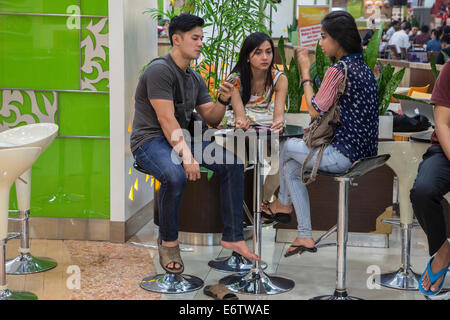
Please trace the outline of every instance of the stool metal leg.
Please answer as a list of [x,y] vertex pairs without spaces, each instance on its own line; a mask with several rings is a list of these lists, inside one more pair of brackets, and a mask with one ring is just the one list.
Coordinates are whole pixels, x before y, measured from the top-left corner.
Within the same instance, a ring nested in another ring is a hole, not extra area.
[[19,211],[19,217],[21,221],[21,242],[19,250],[19,256],[13,259],[6,262],[6,274],[29,274],[41,272],[49,270],[57,266],[57,262],[49,258],[35,257],[31,255],[29,243],[30,243],[29,234],[29,219],[30,211],[29,210],[25,211]]
[[380,285],[391,288],[396,289],[412,291],[416,291],[419,290],[419,283],[420,275],[412,271],[410,263],[411,235],[411,230],[414,225],[412,224],[400,224],[401,231],[402,253],[402,263],[400,267],[397,271],[389,273],[381,274],[378,281],[377,281]]
[[[294,281],[285,277],[274,275],[267,275],[262,269],[261,262],[255,260],[252,269],[246,274],[234,274],[221,279],[219,282],[226,285],[231,291],[244,294],[265,294],[269,295],[282,293],[291,290],[295,285]],[[261,258],[261,236],[262,226],[261,215],[258,206],[261,202],[263,176],[261,165],[263,162],[263,140],[258,138],[256,147],[257,153],[255,161],[256,172],[254,182],[254,190],[258,190],[254,195],[254,211],[253,248],[255,253]]]
[[28,292],[23,292],[9,291],[6,280],[5,259],[5,252],[6,240],[0,240],[0,300],[37,300],[37,296],[35,294]]
[[337,229],[337,251],[336,274],[336,287],[334,293],[331,295],[318,296],[311,299],[312,300],[360,300],[360,298],[352,297],[348,295],[346,287],[346,248],[348,236],[348,189],[351,179],[347,178],[336,178],[339,182],[339,209]]

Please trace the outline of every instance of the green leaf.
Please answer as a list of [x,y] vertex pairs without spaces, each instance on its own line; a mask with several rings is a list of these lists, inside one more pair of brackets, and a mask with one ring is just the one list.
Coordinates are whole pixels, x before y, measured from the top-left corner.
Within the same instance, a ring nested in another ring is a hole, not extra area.
[[384,24],[382,23],[378,29],[375,32],[371,38],[365,50],[364,51],[364,60],[371,70],[373,70],[377,60],[379,52],[379,48],[381,41],[382,36],[382,32]]
[[384,92],[382,99],[382,105],[381,103],[379,107],[380,109],[380,115],[384,115],[386,112],[389,106],[391,98],[401,81],[402,81],[406,69],[405,67],[401,69],[401,70],[394,74],[392,76],[387,83]]
[[397,94],[394,93],[392,96],[397,99],[400,100],[406,100],[418,102],[429,105],[429,103],[428,101],[420,99],[416,99],[408,96],[407,95]]
[[210,181],[214,173],[214,172],[208,169],[207,177],[208,181]]
[[447,62],[449,59],[450,58],[448,54],[443,50],[441,51],[444,57],[444,61]]
[[440,72],[437,70],[434,56],[432,53],[430,56],[430,64],[432,72],[435,78],[436,81],[439,76]]

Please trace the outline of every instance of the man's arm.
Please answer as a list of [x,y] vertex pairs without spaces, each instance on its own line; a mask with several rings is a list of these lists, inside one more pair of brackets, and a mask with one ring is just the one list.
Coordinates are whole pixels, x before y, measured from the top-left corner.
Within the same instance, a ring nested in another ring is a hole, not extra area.
[[200,178],[199,164],[195,160],[189,147],[186,143],[180,126],[174,115],[174,108],[173,101],[160,99],[149,99],[155,111],[165,137],[174,150],[183,158],[183,164],[188,180],[194,181]]
[[435,115],[435,130],[440,144],[448,160],[450,161],[450,108],[443,106],[436,105],[434,109]]

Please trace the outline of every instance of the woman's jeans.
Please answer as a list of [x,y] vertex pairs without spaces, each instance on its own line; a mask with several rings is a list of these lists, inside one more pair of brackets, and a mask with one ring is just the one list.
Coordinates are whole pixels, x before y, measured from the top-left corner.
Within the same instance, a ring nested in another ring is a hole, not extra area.
[[423,160],[419,166],[417,175],[413,187],[410,191],[410,197],[412,204],[413,210],[421,226],[426,234],[428,240],[430,256],[434,255],[447,240],[446,227],[444,215],[444,209],[441,203],[445,194],[450,191],[450,163],[440,145],[432,145],[423,156]]
[[[312,238],[312,231],[310,213],[310,206],[307,188],[302,182],[301,176],[302,166],[305,159],[310,151],[303,140],[298,138],[292,138],[284,142],[281,150],[280,159],[280,168],[279,172],[280,178],[280,189],[278,199],[283,205],[294,205],[298,223],[298,237],[303,238]],[[350,160],[332,146],[328,145],[324,150],[319,167],[320,170],[332,173],[340,173],[346,171],[352,164]],[[307,165],[307,169],[311,169],[317,157],[318,150]]]
[[[179,157],[168,142],[165,137],[157,137],[137,148],[133,153],[135,159],[140,166],[145,169],[161,183],[158,195],[159,223],[160,238],[165,241],[174,241],[178,239],[178,230],[179,212],[184,188],[187,182],[187,177]],[[220,176],[221,182],[220,186],[222,218],[224,227],[222,241],[233,242],[244,240],[243,233],[243,208],[244,186],[244,169],[243,164],[239,164],[235,156],[213,142],[205,141],[196,142],[192,141],[191,149],[195,159],[200,165],[213,171]],[[218,152],[217,158],[221,160],[209,164],[211,160],[203,161],[206,155],[216,156],[215,150],[222,150],[223,156]],[[199,194],[198,201],[207,201],[208,196]],[[202,223],[199,221],[192,221],[192,223]],[[199,208],[190,208],[195,211]]]

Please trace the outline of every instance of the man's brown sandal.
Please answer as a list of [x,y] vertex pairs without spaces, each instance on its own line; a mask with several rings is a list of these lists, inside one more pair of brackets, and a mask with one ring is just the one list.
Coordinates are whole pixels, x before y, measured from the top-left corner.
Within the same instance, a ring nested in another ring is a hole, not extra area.
[[215,285],[209,285],[204,288],[204,293],[208,296],[212,297],[216,300],[239,300],[237,296],[232,292],[223,284],[217,284]]
[[[162,241],[159,237],[158,242],[159,260],[162,267],[166,272],[174,274],[181,274],[184,270],[184,266],[183,262],[181,258],[179,245],[172,247],[167,247],[162,245]],[[174,268],[169,268],[168,265],[173,263]],[[180,266],[179,268],[175,268],[175,264],[179,264]]]

